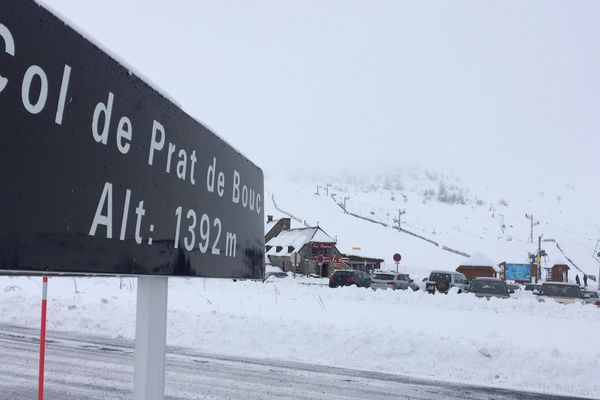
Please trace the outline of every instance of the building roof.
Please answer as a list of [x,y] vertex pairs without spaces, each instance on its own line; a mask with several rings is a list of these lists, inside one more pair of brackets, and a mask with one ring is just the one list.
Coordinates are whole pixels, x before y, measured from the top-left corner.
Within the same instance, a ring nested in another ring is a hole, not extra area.
[[497,266],[489,259],[483,254],[479,252],[474,252],[470,257],[466,257],[463,261],[458,267],[490,267],[496,271],[498,271]]
[[489,259],[486,256],[479,252],[474,252],[470,257],[466,257],[460,265],[461,266],[487,266],[494,267],[495,264]]
[[565,265],[569,266],[569,264],[566,259],[560,256],[555,256],[551,258],[550,259],[547,263],[545,263],[544,267],[548,267],[549,268],[556,265]]
[[269,233],[275,226],[280,219],[275,219],[273,220],[265,223],[265,231],[264,229],[265,234]]
[[[319,227],[310,227],[308,228],[303,228],[284,230],[267,242],[265,246],[272,246],[266,254],[268,255],[281,256],[288,256],[292,253],[289,251],[289,246],[293,247],[292,252],[296,252],[309,242],[335,244],[337,239],[332,238]],[[283,247],[278,253],[277,251],[277,247]]]

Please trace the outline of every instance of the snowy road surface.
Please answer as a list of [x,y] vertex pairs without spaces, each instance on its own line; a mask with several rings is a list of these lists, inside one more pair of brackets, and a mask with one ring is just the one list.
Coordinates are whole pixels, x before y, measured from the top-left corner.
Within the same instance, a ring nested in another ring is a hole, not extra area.
[[[166,399],[371,399],[490,399],[501,400],[568,399],[564,397],[446,383],[410,378],[396,375],[299,363],[191,352],[181,348],[170,347],[167,358]],[[46,398],[66,400],[95,399],[131,399],[133,350],[132,341],[50,332],[47,350]],[[37,331],[30,329],[0,324],[0,400],[35,398],[36,394],[38,352]]]

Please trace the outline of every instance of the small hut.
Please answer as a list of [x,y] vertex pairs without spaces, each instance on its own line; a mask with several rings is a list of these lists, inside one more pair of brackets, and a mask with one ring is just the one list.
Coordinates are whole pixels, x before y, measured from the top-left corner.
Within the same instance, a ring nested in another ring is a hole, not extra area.
[[493,262],[480,252],[477,252],[469,257],[466,257],[456,271],[464,274],[469,282],[477,277],[497,277],[498,271]]
[[568,273],[570,269],[565,260],[559,259],[560,260],[555,260],[547,265],[552,265],[552,267],[545,267],[546,275],[546,280],[550,282],[568,282],[569,280]]

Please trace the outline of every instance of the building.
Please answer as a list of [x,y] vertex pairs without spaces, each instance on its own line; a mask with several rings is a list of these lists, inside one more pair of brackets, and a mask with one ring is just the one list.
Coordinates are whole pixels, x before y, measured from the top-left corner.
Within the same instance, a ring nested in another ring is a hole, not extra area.
[[265,225],[265,244],[274,237],[278,235],[282,231],[291,229],[291,218],[282,218],[274,221],[272,214],[267,216],[267,221]]
[[554,266],[550,267],[543,267],[546,272],[546,281],[553,282],[569,282],[568,272],[570,268],[567,263],[561,260],[557,260],[553,263],[549,264]]
[[497,267],[495,267],[493,262],[489,260],[486,256],[478,252],[464,259],[460,266],[456,268],[456,271],[462,273],[466,276],[467,280],[471,281],[477,277],[497,277],[498,271]]
[[[323,277],[329,276],[341,261],[342,257],[336,246],[337,241],[317,226],[304,228],[281,230],[267,241],[265,247],[266,255],[273,266],[279,267],[284,271],[293,271],[297,273],[310,274],[317,274]],[[293,265],[294,253],[298,253],[298,265]],[[323,263],[319,265],[319,256],[322,256]]]
[[349,254],[341,254],[341,261],[349,267],[350,269],[363,271],[371,274],[374,270],[379,270],[384,260],[375,258],[365,257]]

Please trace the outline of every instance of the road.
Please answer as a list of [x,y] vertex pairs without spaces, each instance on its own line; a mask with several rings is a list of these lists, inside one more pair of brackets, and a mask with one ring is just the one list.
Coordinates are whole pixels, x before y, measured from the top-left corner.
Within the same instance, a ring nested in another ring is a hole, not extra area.
[[[438,382],[388,374],[291,362],[201,353],[181,348],[169,347],[167,356],[166,399],[326,399],[330,400],[353,399],[385,400],[390,399],[441,400],[443,399],[544,400],[575,399],[574,398]],[[132,341],[54,332],[49,332],[47,344],[45,398],[49,400],[79,400],[86,399],[119,400],[132,398],[133,357],[133,345]],[[39,344],[36,330],[0,324],[0,400],[33,399],[37,396],[37,377]]]

